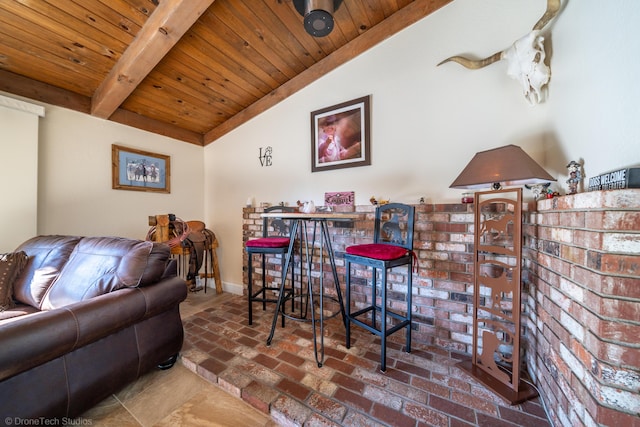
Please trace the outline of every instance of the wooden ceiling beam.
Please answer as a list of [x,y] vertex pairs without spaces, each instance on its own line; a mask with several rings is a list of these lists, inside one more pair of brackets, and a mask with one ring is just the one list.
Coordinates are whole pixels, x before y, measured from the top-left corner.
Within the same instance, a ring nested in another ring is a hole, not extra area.
[[91,114],[98,117],[106,119],[110,117],[153,69],[215,0],[165,0],[160,3],[132,42],[100,85],[92,97]]
[[321,77],[412,24],[434,12],[454,0],[415,0],[377,25],[369,29],[361,35],[318,62],[235,115],[212,129],[204,135],[204,146],[209,144],[297,92]]
[[[91,98],[79,94],[3,70],[0,70],[0,91],[15,95],[87,114],[90,112]],[[121,109],[117,109],[109,120],[139,129],[201,146],[203,145],[203,135],[196,132],[189,131],[174,125],[145,117],[135,113]]]
[[0,70],[0,90],[12,94],[24,97],[33,100],[74,110],[87,114],[90,112],[90,98],[61,88],[57,87],[20,75],[4,70]]

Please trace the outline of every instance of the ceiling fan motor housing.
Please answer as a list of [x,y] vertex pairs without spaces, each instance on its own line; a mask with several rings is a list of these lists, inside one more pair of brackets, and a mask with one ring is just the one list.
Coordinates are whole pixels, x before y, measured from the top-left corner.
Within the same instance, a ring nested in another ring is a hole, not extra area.
[[333,14],[334,10],[334,0],[306,0],[305,4],[304,25],[306,31],[315,37],[323,37],[329,34],[332,30],[334,26]]

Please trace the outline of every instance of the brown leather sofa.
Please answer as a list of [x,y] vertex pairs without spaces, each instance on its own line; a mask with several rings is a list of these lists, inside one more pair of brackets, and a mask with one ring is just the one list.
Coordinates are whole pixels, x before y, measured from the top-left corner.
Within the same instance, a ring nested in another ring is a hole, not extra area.
[[171,260],[169,246],[152,242],[110,237],[41,236],[26,241],[15,251],[25,251],[29,257],[27,264],[14,284],[14,307],[0,313],[0,423],[5,420],[25,422],[29,419],[76,417],[108,396],[152,369],[172,367],[183,343],[183,329],[178,306],[187,296],[186,283],[176,275],[176,263]]

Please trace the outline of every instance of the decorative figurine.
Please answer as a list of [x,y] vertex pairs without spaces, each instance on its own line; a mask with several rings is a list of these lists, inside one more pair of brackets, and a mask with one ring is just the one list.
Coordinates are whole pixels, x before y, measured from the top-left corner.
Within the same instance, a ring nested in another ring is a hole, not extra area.
[[387,204],[391,201],[388,199],[384,200],[386,199],[377,200],[374,195],[369,200],[372,205],[382,205]]
[[533,192],[534,198],[536,200],[543,198],[546,198],[548,189],[549,189],[551,182],[546,182],[548,183],[538,184],[532,184],[534,185],[525,184],[525,187]]
[[316,212],[316,208],[314,202],[312,201],[301,202],[299,199],[297,202],[297,204],[300,212],[305,213],[314,213]]
[[569,178],[566,182],[569,186],[569,190],[568,194],[577,194],[578,190],[578,184],[582,181],[583,177],[581,171],[581,164],[577,162],[572,160],[567,166],[569,174]]
[[559,192],[557,191],[555,191],[549,188],[547,188],[546,193],[545,195],[547,199],[552,199],[552,198],[560,196]]

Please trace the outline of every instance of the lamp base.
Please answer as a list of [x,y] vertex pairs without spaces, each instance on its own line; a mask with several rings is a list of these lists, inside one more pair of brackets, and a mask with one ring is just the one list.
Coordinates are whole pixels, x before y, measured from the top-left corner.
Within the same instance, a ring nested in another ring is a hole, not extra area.
[[482,383],[507,401],[512,405],[518,404],[538,396],[536,389],[526,382],[520,381],[517,392],[505,384],[488,374],[483,370],[474,365],[471,361],[462,361],[457,364],[457,366]]

